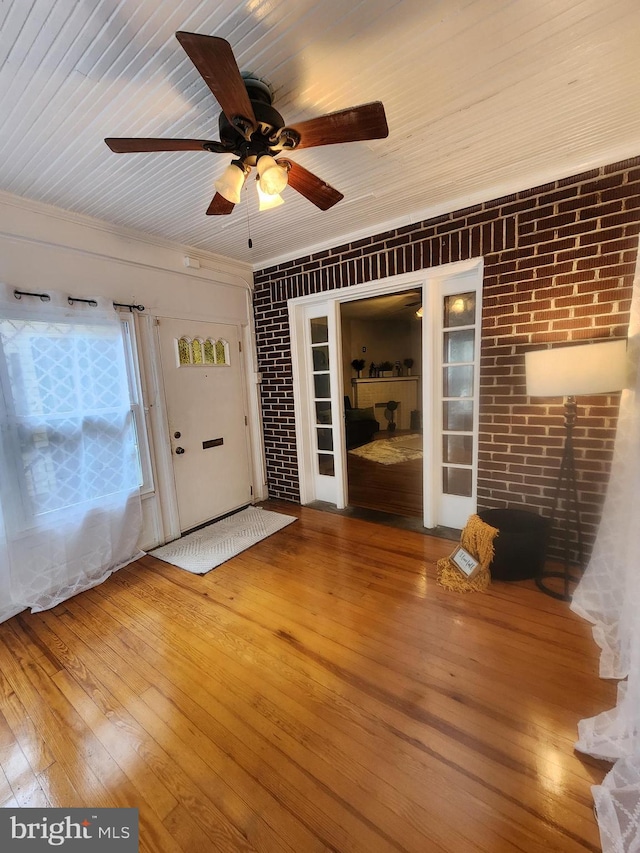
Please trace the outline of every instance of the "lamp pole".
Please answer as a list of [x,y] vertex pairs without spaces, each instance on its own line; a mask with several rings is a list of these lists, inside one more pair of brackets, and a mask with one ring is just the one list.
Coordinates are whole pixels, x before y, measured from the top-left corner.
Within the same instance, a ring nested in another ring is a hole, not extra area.
[[[558,506],[561,495],[564,490],[564,568],[563,572],[543,571],[535,578],[538,587],[548,594],[561,600],[571,600],[569,588],[570,583],[577,583],[579,578],[571,573],[570,549],[571,517],[573,511],[575,518],[579,566],[582,568],[584,564],[584,554],[581,519],[578,499],[573,438],[573,432],[577,419],[577,406],[575,396],[566,396],[564,403],[564,415],[565,441],[562,459],[552,504],[550,519],[552,530],[558,516]],[[562,578],[565,590],[561,593],[547,586],[543,581],[548,577]]]

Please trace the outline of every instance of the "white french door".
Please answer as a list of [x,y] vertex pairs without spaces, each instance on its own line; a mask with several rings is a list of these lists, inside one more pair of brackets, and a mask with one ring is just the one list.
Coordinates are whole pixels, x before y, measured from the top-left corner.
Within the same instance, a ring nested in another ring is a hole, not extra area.
[[433,465],[425,469],[425,494],[430,493],[431,500],[425,499],[425,526],[432,527],[438,525],[461,529],[477,508],[478,415],[481,320],[481,277],[475,269],[432,283],[430,324],[424,328],[424,339],[429,345],[431,356],[430,384],[431,414],[425,434],[425,454],[432,453]]
[[297,352],[294,367],[296,414],[298,444],[303,460],[300,470],[303,504],[318,500],[334,504],[339,508],[344,508],[344,459],[342,449],[344,431],[342,425],[343,407],[339,369],[340,359],[340,343],[337,331],[337,304],[332,302],[306,305],[291,317],[296,330]]

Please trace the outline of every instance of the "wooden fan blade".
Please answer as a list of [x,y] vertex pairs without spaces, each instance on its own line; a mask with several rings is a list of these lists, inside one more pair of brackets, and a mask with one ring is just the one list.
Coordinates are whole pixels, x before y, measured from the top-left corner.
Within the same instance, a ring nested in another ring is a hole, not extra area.
[[105,142],[114,153],[125,153],[175,151],[206,150],[205,145],[215,146],[220,144],[201,140],[178,139],[139,138],[105,138]]
[[367,140],[387,137],[389,132],[384,109],[382,102],[373,102],[359,106],[332,113],[291,126],[300,136],[300,141],[296,148],[305,148],[330,144]]
[[278,163],[286,164],[289,168],[288,177],[288,185],[298,192],[322,210],[327,210],[340,201],[345,196],[300,165],[281,158]]
[[257,124],[249,96],[231,48],[228,42],[222,38],[185,32],[177,32],[176,37],[212,92],[228,121],[248,139],[256,128]]
[[228,215],[234,210],[234,203],[230,202],[217,192],[211,202],[206,212],[207,215]]

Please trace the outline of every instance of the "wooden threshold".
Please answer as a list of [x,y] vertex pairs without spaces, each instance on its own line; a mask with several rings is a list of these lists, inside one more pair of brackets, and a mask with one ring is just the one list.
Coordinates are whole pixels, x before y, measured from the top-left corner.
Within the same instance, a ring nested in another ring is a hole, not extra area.
[[114,574],[107,582],[46,612],[18,616],[0,625],[0,806],[134,806],[140,808],[141,850],[156,853],[208,851],[414,853],[574,853],[600,850],[590,788],[601,781],[607,766],[574,753],[577,722],[615,705],[615,686],[597,677],[597,651],[589,627],[563,603],[542,594],[531,581],[493,584],[485,594],[461,595],[443,590],[435,581],[435,560],[453,550],[451,541],[280,502],[265,505],[299,520],[204,576],[195,576],[148,556]]

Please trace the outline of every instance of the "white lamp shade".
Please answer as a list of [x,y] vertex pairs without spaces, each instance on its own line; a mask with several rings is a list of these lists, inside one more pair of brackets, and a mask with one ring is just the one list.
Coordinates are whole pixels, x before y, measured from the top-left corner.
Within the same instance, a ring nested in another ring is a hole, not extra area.
[[278,194],[268,194],[263,191],[259,181],[257,184],[257,189],[259,200],[259,211],[269,210],[278,206],[284,203],[284,199]]
[[219,180],[215,182],[215,190],[228,201],[234,204],[240,203],[241,199],[241,191],[244,184],[246,175],[243,169],[233,163],[226,167]]
[[604,393],[621,390],[626,385],[626,339],[618,339],[614,341],[609,341],[573,346],[562,346],[543,350],[525,352],[526,383],[528,396],[557,397]]
[[258,160],[257,167],[259,178],[259,183],[263,192],[269,195],[276,195],[282,192],[288,184],[288,173],[287,168],[278,164],[274,158],[268,155],[264,155]]

